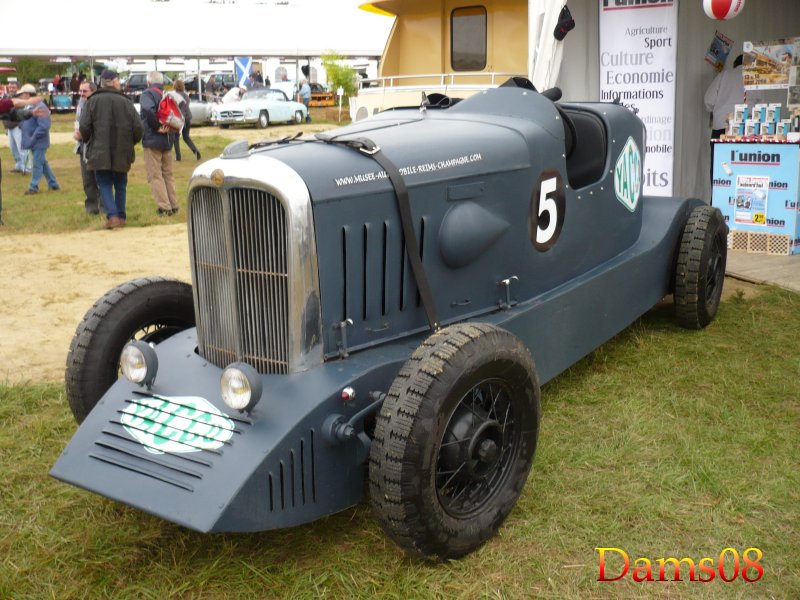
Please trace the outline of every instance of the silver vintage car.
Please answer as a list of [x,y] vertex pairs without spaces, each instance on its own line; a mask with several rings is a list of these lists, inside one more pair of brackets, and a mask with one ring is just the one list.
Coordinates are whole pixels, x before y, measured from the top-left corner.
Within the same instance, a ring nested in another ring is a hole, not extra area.
[[214,106],[211,111],[210,120],[212,124],[224,127],[234,124],[255,124],[262,129],[268,127],[271,122],[288,122],[300,123],[305,120],[307,113],[306,107],[301,103],[289,100],[285,93],[281,90],[268,88],[260,88],[248,91],[236,102],[224,103]]

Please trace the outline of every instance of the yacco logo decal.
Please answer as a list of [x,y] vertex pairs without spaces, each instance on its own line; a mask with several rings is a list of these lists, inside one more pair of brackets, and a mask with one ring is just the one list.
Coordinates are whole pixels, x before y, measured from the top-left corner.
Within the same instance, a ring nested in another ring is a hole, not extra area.
[[203,397],[159,397],[138,399],[129,404],[122,413],[121,422],[127,432],[145,447],[147,451],[154,454],[162,454],[166,452],[187,453],[220,448],[232,436],[235,428],[234,423]]
[[614,174],[614,185],[616,197],[629,211],[634,212],[637,206],[641,191],[642,177],[642,162],[640,152],[633,138],[629,137],[616,163]]

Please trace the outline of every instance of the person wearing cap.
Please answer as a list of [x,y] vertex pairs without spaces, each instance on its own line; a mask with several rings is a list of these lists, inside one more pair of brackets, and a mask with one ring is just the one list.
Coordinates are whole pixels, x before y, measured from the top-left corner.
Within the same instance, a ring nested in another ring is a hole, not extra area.
[[[22,108],[26,106],[40,103],[41,99],[37,96],[23,99],[18,97],[10,98],[0,98],[0,115],[6,115],[16,108]],[[2,191],[0,188],[0,225],[3,225],[2,214]],[[33,114],[39,116],[43,116],[47,112],[39,110],[35,110]],[[2,163],[0,160],[0,183],[2,180]]]
[[[30,184],[24,195],[34,195],[38,193],[40,180],[44,175],[50,190],[56,191],[61,188],[46,158],[46,153],[50,145],[50,130],[51,124],[50,111],[44,103],[40,101],[35,105],[33,117],[24,121],[22,125],[22,149],[31,151],[33,158]],[[36,88],[31,84],[25,84],[20,89],[18,95],[24,99],[30,99],[36,95]]]
[[100,88],[90,95],[81,113],[79,124],[79,135],[86,145],[86,169],[94,172],[107,219],[105,228],[112,229],[126,226],[126,192],[128,173],[135,158],[135,145],[143,138],[143,126],[131,101],[121,91],[119,76],[114,70],[104,70],[100,77]]
[[149,87],[143,91],[140,97],[140,115],[144,128],[144,136],[142,141],[147,178],[157,205],[157,214],[164,217],[173,215],[179,211],[178,199],[175,189],[173,170],[174,160],[172,150],[172,146],[177,136],[159,122],[157,113],[163,93],[163,75],[157,71],[150,71],[147,76],[147,83]]
[[[11,152],[15,162],[15,166],[12,170],[11,173],[30,174],[29,158],[30,153],[21,149],[21,131],[19,121],[7,119],[4,119],[2,122],[7,134]],[[8,82],[6,93],[8,97],[14,97],[18,92],[18,85],[15,79]]]

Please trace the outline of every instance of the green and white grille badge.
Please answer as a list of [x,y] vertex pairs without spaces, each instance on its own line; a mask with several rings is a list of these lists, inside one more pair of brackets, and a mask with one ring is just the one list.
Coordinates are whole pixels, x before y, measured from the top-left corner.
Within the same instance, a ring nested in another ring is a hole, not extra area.
[[616,197],[629,211],[634,212],[638,204],[641,191],[642,177],[642,162],[640,152],[633,138],[629,137],[616,163],[614,174],[614,186]]
[[153,454],[197,452],[219,448],[232,437],[235,427],[233,422],[208,401],[201,397],[151,397],[134,400],[125,408],[121,416],[121,423],[129,434],[144,446],[145,450]]

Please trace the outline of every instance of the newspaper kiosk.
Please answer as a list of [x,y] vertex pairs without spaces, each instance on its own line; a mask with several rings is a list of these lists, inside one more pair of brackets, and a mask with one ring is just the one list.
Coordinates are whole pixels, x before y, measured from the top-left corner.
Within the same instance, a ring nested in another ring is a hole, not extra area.
[[781,255],[800,254],[800,206],[798,174],[800,170],[800,143],[781,141],[715,140],[712,191],[712,205],[720,209],[730,229],[729,247],[734,250]]

